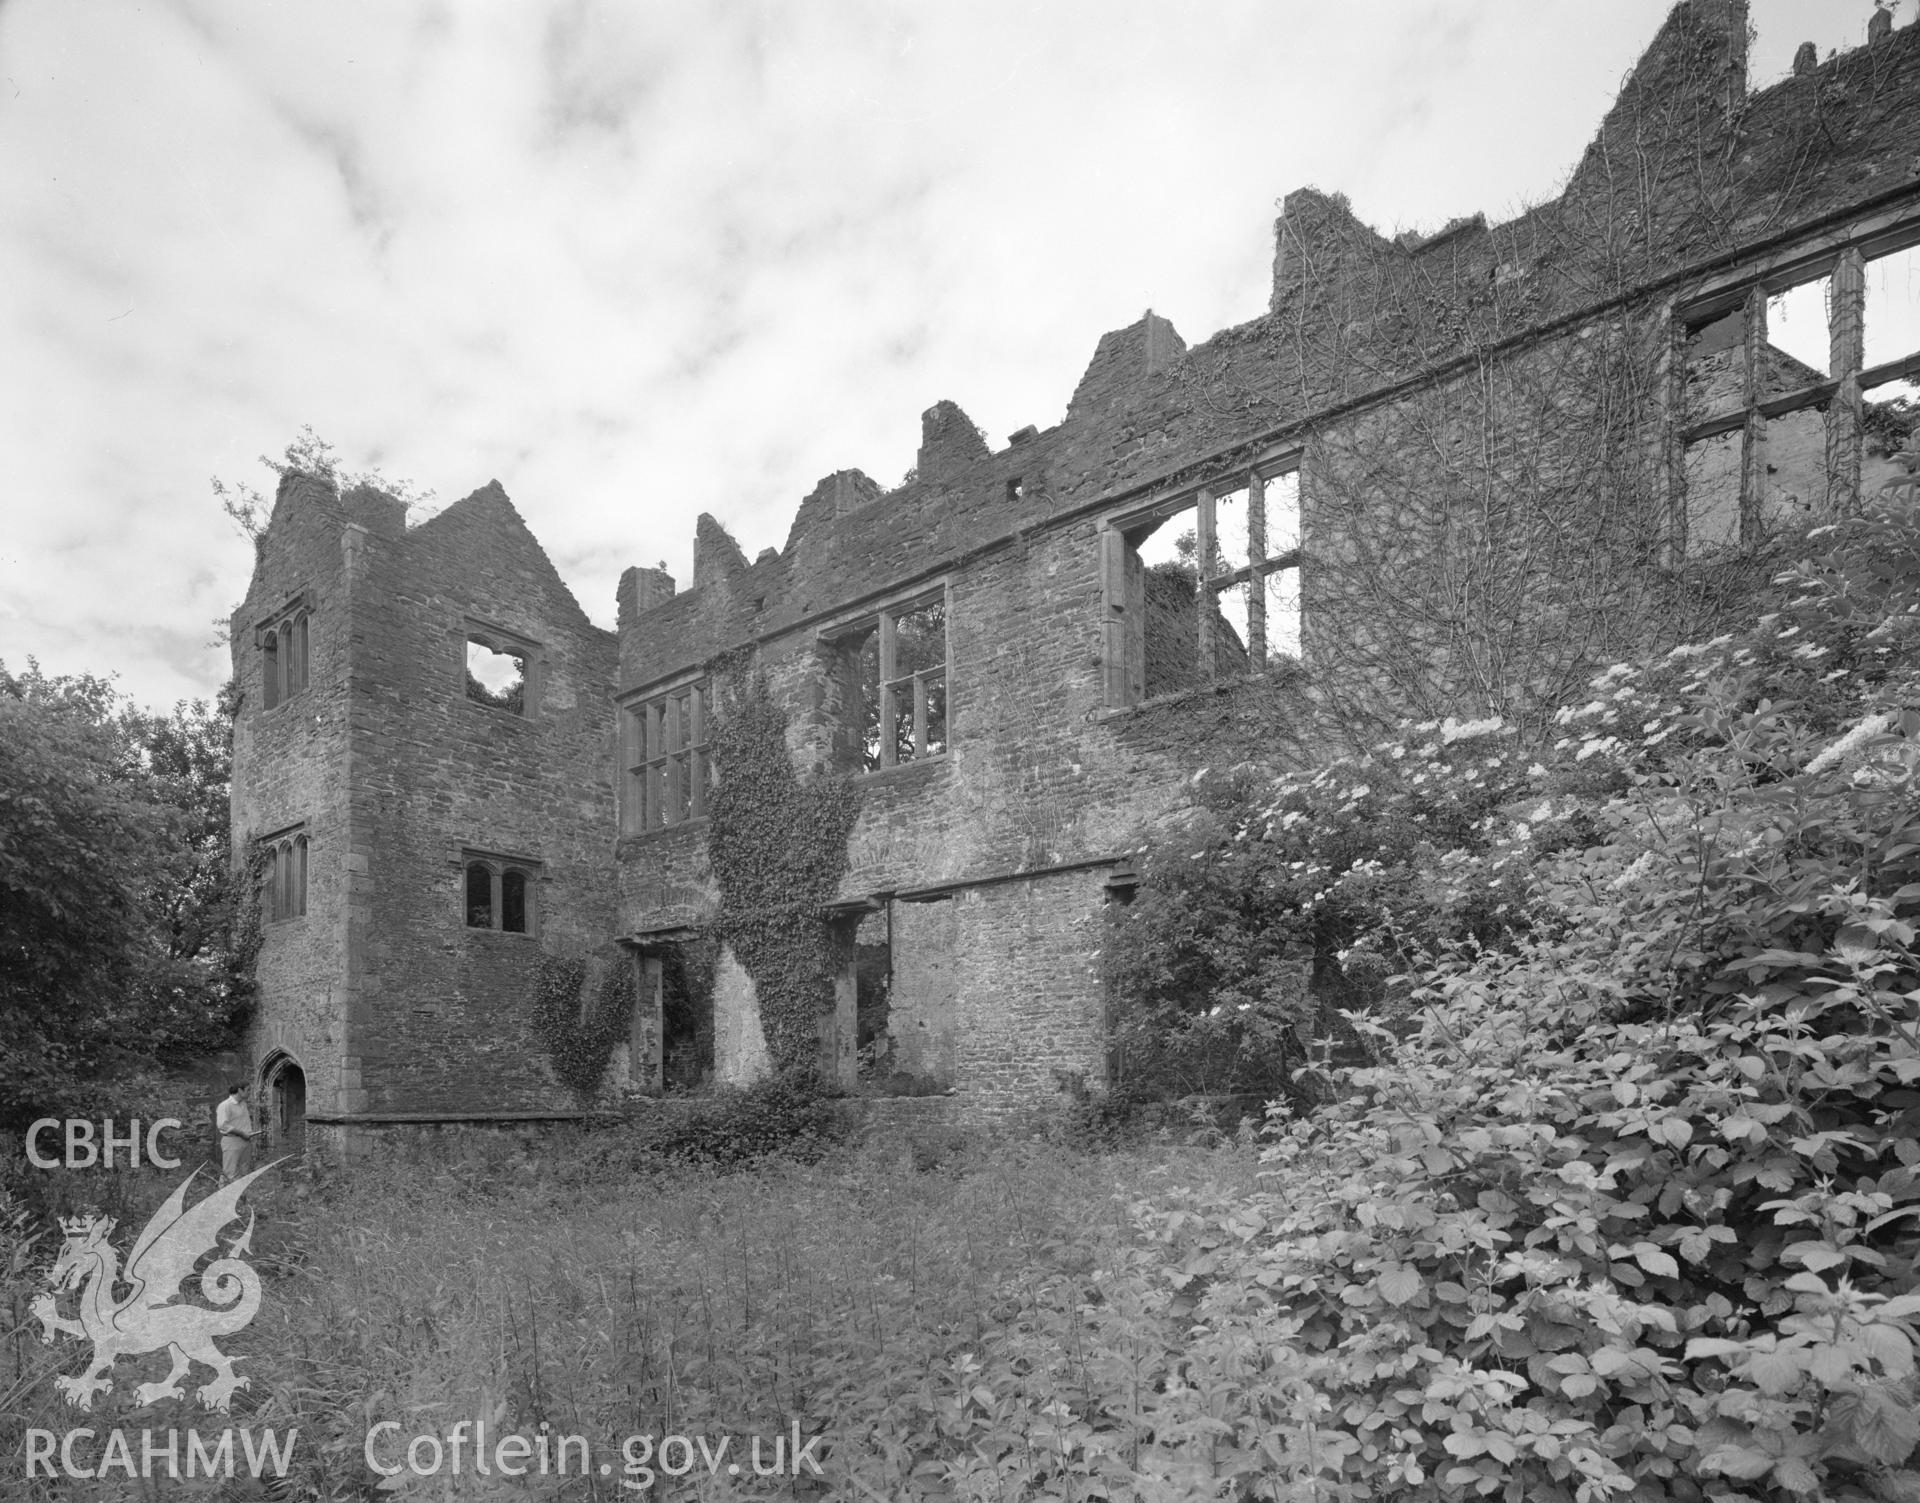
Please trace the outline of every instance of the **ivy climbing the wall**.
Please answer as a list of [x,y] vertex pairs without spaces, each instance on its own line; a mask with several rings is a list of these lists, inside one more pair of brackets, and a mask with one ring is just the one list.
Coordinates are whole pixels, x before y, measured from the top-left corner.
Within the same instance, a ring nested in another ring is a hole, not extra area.
[[858,797],[847,779],[822,775],[802,781],[794,768],[786,740],[786,716],[772,700],[764,674],[736,663],[717,665],[718,713],[710,734],[718,781],[709,800],[708,851],[721,897],[716,930],[754,983],[767,1045],[776,1070],[805,1070],[818,1064],[820,1019],[831,1012],[840,950],[827,911],[847,866],[847,842],[857,815]]
[[542,954],[534,1016],[535,1027],[561,1082],[585,1099],[597,1092],[615,1045],[627,1032],[635,1002],[633,967],[623,955],[604,966],[589,1005],[583,1012],[579,1002],[588,971],[585,961],[573,958]]

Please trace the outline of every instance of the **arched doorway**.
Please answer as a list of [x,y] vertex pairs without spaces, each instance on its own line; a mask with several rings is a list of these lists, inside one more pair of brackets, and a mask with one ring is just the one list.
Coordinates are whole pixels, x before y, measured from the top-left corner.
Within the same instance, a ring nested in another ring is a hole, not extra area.
[[278,1054],[269,1059],[263,1067],[263,1076],[266,1088],[269,1139],[266,1147],[273,1158],[304,1153],[305,1110],[305,1082],[303,1070],[291,1056]]

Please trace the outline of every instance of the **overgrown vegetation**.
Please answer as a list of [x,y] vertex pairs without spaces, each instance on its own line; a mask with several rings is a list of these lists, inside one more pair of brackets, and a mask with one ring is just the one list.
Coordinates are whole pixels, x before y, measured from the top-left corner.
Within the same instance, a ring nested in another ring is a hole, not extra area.
[[[795,1497],[1022,1497],[1060,1465],[1052,1431],[1102,1391],[1165,1371],[1145,1325],[1134,1350],[1086,1345],[1088,1301],[1101,1295],[1114,1250],[1131,1245],[1130,1185],[1213,1183],[1221,1196],[1253,1187],[1254,1154],[1179,1150],[1100,1160],[1045,1144],[844,1151],[810,1166],[779,1159],[738,1174],[600,1158],[601,1133],[536,1155],[508,1140],[468,1144],[457,1158],[391,1159],[357,1179],[263,1187],[255,1256],[270,1295],[248,1330],[224,1340],[254,1384],[236,1398],[233,1424],[301,1430],[287,1497],[373,1496],[363,1449],[369,1426],[393,1418],[403,1438],[481,1416],[492,1434],[584,1434],[614,1475],[569,1480],[568,1498],[624,1498],[619,1440],[632,1435],[791,1436],[815,1437],[824,1479],[795,1484]],[[32,1340],[0,1347],[0,1363],[22,1358],[0,1442],[17,1455],[20,1425],[71,1426],[47,1375],[74,1367],[85,1348],[66,1341],[46,1353]],[[126,1376],[84,1422],[92,1426],[194,1424],[192,1409],[134,1410]],[[707,1474],[703,1460],[679,1487],[656,1475],[655,1496],[768,1497],[766,1481]],[[461,1498],[528,1497],[525,1482],[465,1473]],[[401,1476],[399,1496],[436,1497],[447,1479]],[[1013,1378],[1005,1364],[1040,1357],[1031,1378]],[[86,1496],[111,1499],[117,1478]]]
[[849,1137],[852,1120],[806,1071],[784,1071],[747,1087],[720,1087],[687,1104],[627,1122],[621,1128],[596,1135],[583,1157],[586,1164],[646,1171],[668,1163],[729,1170],[771,1159],[814,1164]]
[[[425,1432],[474,1415],[506,1431],[582,1433],[606,1457],[627,1434],[822,1435],[823,1495],[904,1498],[1703,1500],[1892,1500],[1920,1495],[1915,1354],[1920,1327],[1920,797],[1920,520],[1909,507],[1817,529],[1779,580],[1776,608],[1742,632],[1607,671],[1540,746],[1491,723],[1434,723],[1306,778],[1211,772],[1197,820],[1146,858],[1147,889],[1121,923],[1137,997],[1160,1000],[1167,1036],[1267,1009],[1284,1068],[1315,1088],[1271,1119],[1266,1145],[1089,1156],[1060,1145],[768,1161],[716,1178],[612,1133],[542,1162],[509,1145],[270,1201],[260,1240],[278,1296],[248,1331],[250,1425],[300,1425],[300,1488],[321,1497],[367,1484],[360,1448],[373,1417]],[[820,1106],[781,1080],[658,1139],[709,1163],[749,1159]],[[49,1424],[47,1369],[16,1339],[12,1413]],[[1326,1005],[1347,1010],[1340,1048],[1315,1035]],[[744,1497],[756,1484],[721,1473],[686,1486]],[[1276,1068],[1248,1023],[1229,1051]]]
[[847,861],[847,842],[857,814],[857,797],[848,778],[823,775],[803,780],[794,769],[787,745],[785,716],[773,700],[763,674],[740,664],[721,664],[714,675],[720,693],[710,734],[717,779],[708,801],[707,848],[720,900],[714,928],[755,984],[762,1028],[776,1070],[812,1069],[818,1061],[821,1019],[831,1014],[840,953],[824,906],[834,899]]
[[[280,458],[259,455],[259,462],[279,479],[296,473],[314,476],[343,492],[362,487],[373,488],[401,502],[415,521],[432,514],[435,492],[409,480],[388,478],[377,469],[358,472],[345,470],[336,448],[309,425],[303,425],[298,435],[286,445]],[[226,481],[216,476],[209,483],[221,510],[241,534],[258,547],[262,542],[273,508],[273,499],[248,481]]]
[[[1177,1056],[1219,1042],[1294,1064],[1324,1103],[1278,1125],[1266,1191],[1221,1204],[1200,1196],[1139,1210],[1198,1293],[1185,1398],[1154,1400],[1154,1434],[1207,1424],[1272,1495],[1605,1499],[1916,1496],[1914,1353],[1920,1244],[1920,976],[1912,914],[1920,903],[1920,658],[1920,525],[1905,507],[1818,529],[1780,581],[1780,608],[1744,632],[1605,673],[1549,748],[1524,751],[1504,724],[1440,724],[1304,778],[1223,777],[1203,816],[1150,862],[1149,890],[1124,923],[1132,1022]],[[1378,1004],[1348,1015],[1375,1055],[1357,1068],[1306,1068],[1299,994],[1269,980],[1280,957],[1310,952],[1323,996]]]
[[145,1069],[230,1047],[254,1004],[253,962],[260,941],[257,891],[232,868],[227,795],[233,702],[180,704],[166,716],[136,709],[106,680],[85,676],[50,679],[33,663],[17,675],[0,666],[0,1032],[0,1127],[13,1134],[40,1115],[107,1115]]
[[[367,1481],[359,1451],[371,1416],[422,1431],[481,1414],[502,1434],[548,1423],[608,1455],[627,1434],[821,1435],[819,1496],[906,1499],[1468,1499],[1744,1503],[1911,1498],[1920,1492],[1915,1350],[1920,1343],[1920,977],[1913,914],[1920,897],[1920,524],[1909,509],[1821,528],[1780,583],[1779,607],[1743,633],[1608,671],[1547,746],[1522,753],[1499,725],[1438,724],[1304,779],[1226,773],[1204,812],[1148,863],[1149,884],[1187,889],[1188,906],[1141,899],[1123,923],[1168,940],[1168,966],[1255,1009],[1274,956],[1310,955],[1350,1012],[1349,1063],[1296,1041],[1287,1060],[1319,1089],[1271,1118],[1266,1145],[1088,1155],[1059,1144],[768,1162],[719,1179],[625,1150],[616,1134],[542,1165],[510,1147],[437,1168],[394,1166],[336,1192],[355,1214],[310,1216],[275,1272],[284,1293],[248,1332],[254,1424],[301,1425],[303,1486],[317,1497]],[[1229,896],[1239,905],[1230,943],[1182,953]],[[785,1136],[798,1109],[780,1082],[754,1110]],[[709,1496],[748,1496],[754,1482],[722,1473],[687,1483]],[[719,1153],[746,1144],[743,1112]]]
[[627,1035],[635,1002],[635,985],[631,961],[622,955],[604,959],[588,1005],[582,1006],[581,996],[590,967],[580,958],[541,954],[533,1016],[535,1030],[544,1045],[558,1079],[578,1096],[591,1099],[599,1090],[615,1045]]

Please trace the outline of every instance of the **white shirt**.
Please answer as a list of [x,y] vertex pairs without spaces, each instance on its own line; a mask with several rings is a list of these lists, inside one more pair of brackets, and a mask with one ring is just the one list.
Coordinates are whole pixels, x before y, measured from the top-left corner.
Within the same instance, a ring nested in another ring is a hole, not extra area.
[[222,1134],[232,1132],[250,1136],[253,1131],[249,1109],[243,1097],[229,1096],[221,1101],[216,1113],[216,1125]]

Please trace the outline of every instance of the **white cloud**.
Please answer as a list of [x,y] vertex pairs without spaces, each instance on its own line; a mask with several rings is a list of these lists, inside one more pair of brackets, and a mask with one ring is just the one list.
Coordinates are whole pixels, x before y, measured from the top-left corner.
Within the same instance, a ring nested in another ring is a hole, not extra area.
[[[950,396],[993,435],[1057,420],[1099,335],[1154,305],[1194,341],[1264,306],[1275,200],[1304,182],[1344,191],[1384,229],[1511,207],[1554,191],[1665,11],[1661,0],[1554,7],[1504,0],[1359,9],[1292,0],[1062,0],[1058,3],[690,3],[147,5],[18,0],[0,10],[0,177],[10,188],[0,232],[0,443],[7,457],[9,535],[0,546],[0,657],[42,656],[51,671],[118,670],[143,700],[210,693],[224,675],[224,654],[197,646],[244,588],[250,555],[211,501],[208,475],[266,480],[253,461],[311,422],[354,468],[373,463],[455,498],[497,476],[597,619],[609,621],[618,570],[662,557],[684,578],[695,513],[713,510],[751,552],[783,541],[794,506],[822,473],[855,464],[890,482],[912,461],[921,409]],[[1773,67],[1769,30],[1812,36],[1834,22],[1810,0],[1768,0],[1755,67]]]

